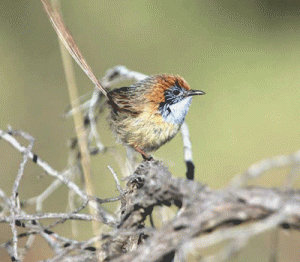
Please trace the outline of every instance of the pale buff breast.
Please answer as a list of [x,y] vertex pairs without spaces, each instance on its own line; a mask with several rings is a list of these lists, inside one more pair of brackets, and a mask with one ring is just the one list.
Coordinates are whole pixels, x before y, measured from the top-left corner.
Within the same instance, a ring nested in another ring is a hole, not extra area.
[[174,124],[165,122],[160,114],[152,114],[143,112],[138,118],[127,118],[122,120],[117,124],[122,128],[117,128],[118,130],[117,135],[123,143],[128,145],[132,147],[138,147],[145,151],[149,152],[157,149],[164,144],[174,137],[178,131],[181,125],[179,124]]

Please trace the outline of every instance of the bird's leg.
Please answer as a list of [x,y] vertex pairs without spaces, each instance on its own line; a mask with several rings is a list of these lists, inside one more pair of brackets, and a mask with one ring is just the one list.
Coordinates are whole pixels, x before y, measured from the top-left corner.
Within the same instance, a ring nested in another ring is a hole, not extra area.
[[153,157],[146,154],[141,148],[135,147],[134,149],[142,155],[143,159],[149,161],[153,160]]

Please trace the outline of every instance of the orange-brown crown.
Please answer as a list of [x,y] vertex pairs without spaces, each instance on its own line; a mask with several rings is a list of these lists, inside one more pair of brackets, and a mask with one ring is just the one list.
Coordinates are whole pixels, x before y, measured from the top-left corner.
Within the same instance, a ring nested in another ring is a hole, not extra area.
[[187,90],[191,90],[191,89],[187,83],[182,77],[174,75],[162,74],[163,75],[159,75],[155,76],[155,80],[153,83],[153,88],[152,86],[151,91],[147,96],[148,100],[157,104],[164,102],[165,102],[165,91],[171,87],[177,85],[178,85]]

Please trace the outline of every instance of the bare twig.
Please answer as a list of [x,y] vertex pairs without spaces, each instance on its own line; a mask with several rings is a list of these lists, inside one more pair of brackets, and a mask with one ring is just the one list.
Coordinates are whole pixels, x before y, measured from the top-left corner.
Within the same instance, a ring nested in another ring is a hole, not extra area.
[[23,161],[21,162],[19,170],[13,185],[12,192],[11,201],[10,214],[11,212],[10,220],[10,224],[13,235],[13,255],[16,261],[20,260],[19,259],[18,250],[18,242],[16,225],[16,221],[19,214],[20,207],[18,199],[18,191],[21,179],[24,173],[24,169],[26,164],[27,163],[29,158],[29,154],[32,149],[34,143],[34,139],[28,134],[22,131],[14,131],[10,130],[10,132],[15,134],[16,135],[20,135],[29,141],[29,145],[28,146],[25,150],[23,156]]
[[194,169],[195,169],[192,157],[192,144],[191,144],[189,132],[187,124],[185,120],[181,127],[181,131],[183,143],[184,153],[184,159],[186,163],[187,168],[186,177],[189,179],[193,180],[194,178]]
[[124,193],[122,188],[120,184],[120,182],[117,175],[113,169],[109,166],[108,167],[108,168],[112,174],[116,183],[117,188],[121,195],[123,195],[123,193]]
[[231,187],[233,188],[243,186],[247,181],[251,179],[255,179],[266,172],[266,171],[277,168],[281,168],[289,166],[294,164],[295,165],[299,165],[300,159],[300,150],[290,155],[282,155],[263,160],[250,166],[251,167],[245,171],[242,175],[239,175],[234,178],[231,183]]

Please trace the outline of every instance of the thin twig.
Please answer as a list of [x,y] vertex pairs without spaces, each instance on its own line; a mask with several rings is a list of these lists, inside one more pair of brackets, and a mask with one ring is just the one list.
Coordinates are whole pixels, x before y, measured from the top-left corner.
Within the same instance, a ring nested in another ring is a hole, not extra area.
[[[94,190],[92,181],[91,177],[90,160],[90,156],[87,143],[87,134],[84,128],[83,117],[79,110],[77,113],[73,115],[74,119],[75,129],[77,135],[81,156],[81,162],[85,181],[86,191],[88,195],[94,195]],[[72,108],[77,108],[79,105],[78,93],[75,79],[75,75],[73,66],[72,61],[67,51],[64,46],[68,47],[67,43],[64,39],[60,38],[60,49],[62,57],[69,95]],[[74,41],[72,38],[68,37],[68,41],[73,41],[72,47],[71,49],[77,51],[77,55],[73,56],[74,58],[79,56],[86,67],[82,67],[84,71],[89,75],[94,79],[95,78],[91,70],[88,66],[81,54]],[[60,17],[60,27],[64,26],[64,24],[61,16],[59,13],[59,0],[52,0],[54,7],[54,14]],[[92,226],[94,234],[98,234],[98,225],[92,221]],[[97,86],[104,91],[98,80],[96,79]],[[91,214],[95,214],[94,209],[90,207]],[[85,71],[85,68],[90,70]],[[70,53],[70,48],[68,50]],[[66,30],[66,34],[68,33]],[[45,3],[46,1],[42,2]]]
[[24,173],[24,169],[26,164],[27,163],[29,158],[29,154],[31,151],[34,143],[34,139],[28,134],[22,131],[14,131],[10,130],[10,132],[16,134],[20,135],[26,139],[29,140],[29,144],[27,148],[25,149],[22,162],[21,162],[19,170],[13,185],[12,191],[11,202],[11,209],[10,224],[13,235],[13,252],[15,260],[17,261],[19,260],[18,249],[18,242],[16,224],[16,218],[19,214],[20,206],[16,203],[20,201],[18,201],[18,191],[21,179],[22,179]]
[[108,168],[113,176],[116,183],[117,188],[121,195],[125,194],[124,193],[122,188],[120,184],[120,182],[117,176],[117,175],[113,169],[109,166],[108,167]]

